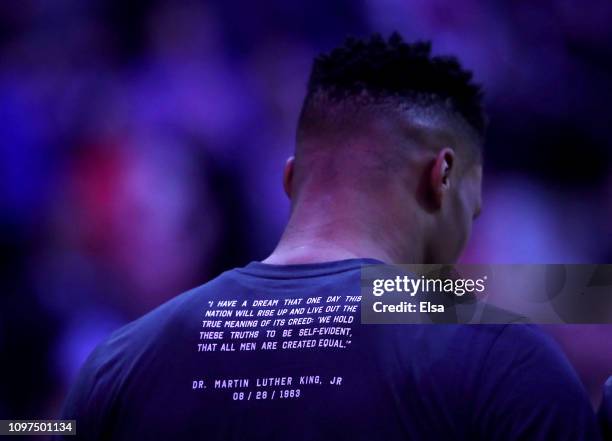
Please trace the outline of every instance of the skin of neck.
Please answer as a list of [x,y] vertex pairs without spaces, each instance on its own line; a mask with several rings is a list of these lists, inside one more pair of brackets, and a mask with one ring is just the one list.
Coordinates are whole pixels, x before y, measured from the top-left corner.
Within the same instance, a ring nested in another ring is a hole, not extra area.
[[339,183],[327,185],[313,181],[304,183],[293,203],[290,219],[277,246],[271,255],[262,262],[272,264],[298,264],[333,261],[355,258],[372,258],[387,263],[410,263],[423,262],[426,256],[423,231],[426,223],[418,208],[416,200],[411,201],[406,196],[405,182],[399,180],[385,180],[384,187],[371,191],[355,189],[360,184],[348,182],[345,186]]

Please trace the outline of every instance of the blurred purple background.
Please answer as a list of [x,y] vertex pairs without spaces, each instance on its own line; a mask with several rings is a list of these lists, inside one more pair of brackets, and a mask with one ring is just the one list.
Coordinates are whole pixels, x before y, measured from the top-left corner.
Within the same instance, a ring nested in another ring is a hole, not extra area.
[[[435,52],[456,54],[485,86],[491,122],[486,157],[484,214],[477,222],[464,262],[606,263],[612,258],[612,111],[612,4],[607,0],[491,1],[479,0],[422,0],[194,1],[26,0],[0,3],[0,238],[2,245],[0,312],[0,418],[55,417],[67,388],[88,352],[112,330],[181,292],[202,283],[227,268],[267,256],[281,233],[289,209],[280,184],[283,162],[292,151],[295,125],[313,55],[339,44],[345,36],[398,30],[408,39],[433,39]],[[597,404],[600,384],[612,371],[612,326],[569,326],[550,328],[565,349]]]

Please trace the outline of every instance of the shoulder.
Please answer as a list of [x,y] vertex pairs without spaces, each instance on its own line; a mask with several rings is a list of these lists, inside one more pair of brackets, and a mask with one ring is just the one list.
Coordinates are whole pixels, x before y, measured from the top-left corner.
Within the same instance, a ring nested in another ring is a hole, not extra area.
[[108,369],[109,364],[115,364],[118,368],[125,364],[129,365],[133,364],[135,358],[141,357],[151,348],[156,345],[157,340],[180,331],[180,325],[185,322],[185,315],[197,314],[206,301],[214,296],[215,289],[223,275],[183,293],[171,299],[135,320],[116,330],[93,351],[86,363],[91,368],[100,368],[106,366],[106,371],[110,372],[113,369]]
[[490,344],[485,356],[482,368],[484,377],[497,379],[501,381],[510,378],[514,378],[521,383],[532,383],[539,388],[546,384],[562,383],[578,394],[582,387],[576,373],[559,346],[553,338],[536,325],[528,324],[508,324],[499,327]]
[[215,279],[181,294],[173,298],[137,319],[123,326],[111,334],[92,351],[81,368],[79,375],[71,390],[69,398],[81,400],[100,393],[110,397],[114,392],[118,393],[122,385],[129,377],[132,370],[149,361],[154,355],[156,347],[161,341],[171,341],[174,336],[181,333],[189,315],[197,315],[200,311],[199,306],[204,304],[210,298],[214,296],[227,273],[224,273]]
[[573,368],[556,342],[538,326],[529,324],[517,324],[495,325],[480,324],[478,325],[431,325],[434,329],[421,328],[422,337],[417,336],[415,340],[424,342],[423,352],[431,359],[452,360],[452,364],[445,370],[456,371],[467,388],[493,394],[502,386],[515,390],[534,388],[549,396],[556,395],[584,395],[581,383]]
[[544,332],[539,326],[530,324],[508,324],[503,326],[492,345],[489,357],[503,357],[513,361],[515,363],[527,363],[531,360],[541,363],[553,363],[561,369],[565,370],[575,376],[571,367],[568,361],[558,345],[551,336]]
[[490,434],[512,434],[511,438],[521,438],[530,434],[530,439],[598,439],[593,410],[583,385],[569,362],[555,341],[540,328],[534,325],[515,325],[505,325],[491,346],[479,375],[479,394],[474,403],[475,415],[479,415],[479,425],[484,432]]

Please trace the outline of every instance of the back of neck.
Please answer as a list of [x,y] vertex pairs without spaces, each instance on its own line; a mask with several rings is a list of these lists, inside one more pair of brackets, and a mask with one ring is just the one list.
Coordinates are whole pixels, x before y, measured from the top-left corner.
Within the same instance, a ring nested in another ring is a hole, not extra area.
[[388,263],[407,263],[419,261],[419,237],[409,234],[393,224],[393,219],[373,219],[365,213],[353,210],[342,210],[338,211],[338,207],[330,207],[326,211],[307,209],[297,206],[292,213],[290,220],[277,246],[271,255],[262,262],[272,264],[297,264],[334,261],[355,258],[372,258]]

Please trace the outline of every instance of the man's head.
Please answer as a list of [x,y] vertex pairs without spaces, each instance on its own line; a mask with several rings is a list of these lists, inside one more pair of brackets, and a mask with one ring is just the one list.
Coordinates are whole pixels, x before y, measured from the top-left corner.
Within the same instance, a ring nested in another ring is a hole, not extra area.
[[285,175],[285,188],[292,201],[292,216],[304,216],[307,211],[318,210],[317,217],[363,217],[362,223],[383,240],[393,241],[399,249],[394,254],[397,259],[417,258],[427,262],[449,263],[457,259],[470,234],[473,219],[480,210],[480,189],[482,169],[482,148],[485,126],[480,87],[471,81],[472,74],[463,70],[454,57],[432,57],[429,43],[406,44],[396,32],[387,41],[377,34],[366,41],[348,39],[344,45],[315,59],[298,125],[295,159],[288,162]]

